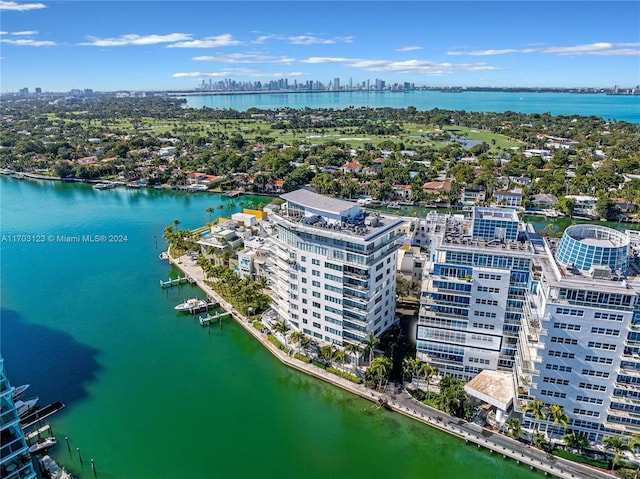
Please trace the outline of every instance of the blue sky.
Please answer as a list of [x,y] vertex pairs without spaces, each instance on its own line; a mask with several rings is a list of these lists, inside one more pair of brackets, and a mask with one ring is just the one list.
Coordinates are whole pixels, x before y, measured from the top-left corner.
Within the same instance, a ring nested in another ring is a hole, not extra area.
[[281,78],[303,82],[316,79],[326,84],[337,76],[343,85],[381,78],[388,83],[409,81],[417,85],[594,87],[633,86],[640,84],[640,1],[611,2],[577,1],[532,2],[510,1],[491,2],[369,1],[257,1],[212,2],[206,1],[55,1],[17,2],[0,0],[0,91],[40,87],[45,91],[67,91],[73,88],[92,88],[96,90],[140,90],[191,89],[204,80],[269,81]]

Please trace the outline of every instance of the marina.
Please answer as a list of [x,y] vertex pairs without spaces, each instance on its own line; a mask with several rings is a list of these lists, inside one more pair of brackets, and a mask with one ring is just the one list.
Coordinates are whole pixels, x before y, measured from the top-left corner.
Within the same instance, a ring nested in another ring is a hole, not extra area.
[[[60,444],[48,451],[58,464],[80,479],[94,478],[88,462],[95,457],[99,477],[150,479],[212,476],[211,443],[216,441],[215,470],[218,477],[239,478],[314,477],[309,470],[322,471],[321,477],[415,477],[415,471],[428,470],[436,477],[466,479],[471,468],[477,479],[532,479],[541,475],[461,440],[384,409],[368,411],[370,402],[283,366],[235,321],[227,321],[223,330],[213,326],[208,335],[190,321],[178,320],[174,306],[189,298],[205,296],[189,283],[176,288],[158,289],[158,279],[184,275],[158,258],[164,245],[155,248],[154,235],[161,239],[163,228],[177,218],[182,228],[193,229],[210,220],[205,208],[225,203],[220,196],[119,188],[107,195],[96,195],[89,184],[15,180],[2,175],[3,201],[0,206],[4,221],[19,230],[37,224],[44,234],[56,234],[65,227],[72,235],[88,224],[108,224],[110,229],[130,235],[128,244],[4,244],[2,258],[2,345],[5,364],[14,384],[27,384],[45,405],[60,400],[67,408],[48,419]],[[33,277],[47,278],[64,272],[65,289],[54,281],[33,281]],[[246,461],[248,436],[257,446]],[[149,431],[160,437],[171,437],[171,441],[149,441]],[[323,464],[317,469],[309,469],[309,456]],[[385,444],[372,457],[370,443]],[[81,447],[85,465],[80,464],[75,447]],[[70,437],[72,455],[64,445],[63,437]],[[256,203],[270,201],[262,197],[247,197]],[[183,404],[188,390],[188,408],[170,406]],[[47,204],[47,215],[42,214],[41,204]]]

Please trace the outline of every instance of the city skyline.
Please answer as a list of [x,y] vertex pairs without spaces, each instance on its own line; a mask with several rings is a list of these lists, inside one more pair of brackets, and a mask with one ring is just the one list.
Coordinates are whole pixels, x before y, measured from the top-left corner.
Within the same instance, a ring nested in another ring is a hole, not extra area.
[[90,88],[101,91],[128,90],[189,90],[206,81],[269,82],[283,78],[300,83],[319,81],[326,84],[339,77],[342,86],[381,78],[388,84],[410,82],[417,86],[522,87],[632,87],[640,83],[640,48],[637,25],[640,7],[636,2],[271,2],[176,2],[172,1],[108,2],[0,2],[3,20],[0,35],[1,92],[40,87],[44,92]]

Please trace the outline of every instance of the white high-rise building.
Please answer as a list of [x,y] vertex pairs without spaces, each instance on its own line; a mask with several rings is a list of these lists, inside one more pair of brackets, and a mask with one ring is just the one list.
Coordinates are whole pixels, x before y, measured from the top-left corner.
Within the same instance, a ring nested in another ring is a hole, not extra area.
[[14,403],[12,399],[12,389],[5,374],[4,367],[4,360],[0,356],[0,431],[1,437],[0,460],[0,465],[1,477],[5,479],[35,479],[36,475],[20,424],[20,420]]
[[342,346],[349,342],[358,344],[371,332],[377,337],[395,322],[397,245],[396,240],[400,235],[399,228],[403,222],[400,218],[364,212],[358,204],[323,196],[304,189],[280,195],[285,201],[279,211],[271,216],[276,226],[276,232],[270,239],[272,245],[269,267],[269,279],[273,301],[272,306],[279,316],[294,328],[318,340]]
[[530,278],[531,261],[536,252],[525,239],[526,231],[519,231],[519,222],[516,211],[506,209],[474,207],[471,220],[458,216],[431,214],[426,217],[425,231],[430,240],[430,253],[424,269],[421,305],[417,328],[417,358],[436,366],[442,374],[449,374],[470,380],[483,370],[511,371],[521,322],[522,308]]
[[[629,238],[624,233],[605,227],[587,224],[572,226],[566,229],[560,241],[539,241],[546,254],[534,259],[532,272],[534,276],[531,291],[526,302],[515,371],[518,388],[517,409],[524,409],[528,401],[535,399],[561,406],[571,419],[569,426],[570,430],[586,433],[591,441],[601,440],[605,435],[640,433],[640,279],[640,265],[630,257]],[[540,425],[542,431],[551,427],[549,421]],[[529,417],[525,424],[531,426],[534,419]]]

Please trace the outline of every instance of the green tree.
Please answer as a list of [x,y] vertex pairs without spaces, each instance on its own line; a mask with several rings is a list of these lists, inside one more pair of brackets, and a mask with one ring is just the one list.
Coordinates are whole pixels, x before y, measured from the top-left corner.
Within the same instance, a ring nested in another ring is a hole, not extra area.
[[210,206],[211,207],[209,207],[205,209],[205,213],[208,213],[209,215],[210,222],[212,222],[212,213],[214,212],[214,208]]
[[468,406],[468,395],[464,389],[465,381],[450,375],[446,375],[440,382],[440,394],[437,399],[437,407],[448,414],[462,418],[467,418],[471,416],[471,412]]
[[324,359],[327,363],[331,363],[335,358],[336,350],[334,346],[330,344],[326,345],[324,345],[319,348],[318,354],[319,358]]
[[274,327],[274,331],[280,334],[282,334],[283,337],[285,342],[285,346],[288,347],[287,340],[287,334],[290,330],[291,329],[289,325],[287,324],[285,320],[280,320],[282,321],[277,322]]
[[372,385],[378,389],[382,388],[388,380],[392,367],[392,363],[390,359],[384,356],[380,356],[373,359],[370,366],[367,370],[365,377]]
[[571,218],[572,216],[573,210],[575,206],[575,199],[571,198],[563,197],[558,198],[558,207],[560,211]]
[[368,355],[369,363],[371,365],[375,352],[375,348],[380,341],[379,339],[374,336],[373,332],[370,332],[368,336],[362,341],[363,346]]
[[563,407],[555,404],[553,404],[548,407],[548,416],[551,421],[552,419],[552,425],[554,428],[559,424],[566,430],[567,427],[570,420],[569,416],[565,413]]
[[298,346],[298,354],[300,354],[302,346],[303,338],[307,336],[303,332],[299,331],[295,331],[290,335],[290,339],[293,344],[297,344]]
[[613,471],[619,459],[621,453],[625,451],[631,451],[631,446],[625,439],[618,435],[615,435],[610,437],[606,437],[603,439],[603,443],[607,450],[612,450],[614,453],[611,470]]
[[421,375],[426,382],[427,386],[427,400],[430,400],[430,379],[438,374],[438,368],[432,366],[424,362],[417,372],[419,378]]
[[346,359],[346,354],[344,350],[339,349],[335,351],[333,360],[338,364],[338,366],[341,370],[343,365]]
[[543,401],[537,400],[533,400],[528,403],[525,408],[524,412],[531,415],[535,418],[534,425],[534,431],[538,431],[538,422],[542,419],[546,419],[547,416],[546,411],[546,407]]
[[546,450],[550,444],[543,433],[536,433],[533,438],[533,443],[535,447],[542,450]]
[[614,215],[615,211],[614,203],[607,195],[602,195],[597,199],[595,207],[595,211],[597,215],[601,218],[608,219],[612,219]]
[[563,437],[563,441],[566,446],[572,448],[577,449],[581,451],[589,447],[590,443],[586,435],[584,434],[574,432],[570,432]]
[[507,435],[513,439],[518,439],[522,436],[523,432],[522,424],[519,419],[515,418],[511,418],[506,424],[507,428]]
[[352,343],[348,343],[345,347],[345,352],[353,356],[355,360],[354,363],[354,370],[357,368],[359,360],[359,355],[361,354],[362,350],[360,346],[356,344]]

